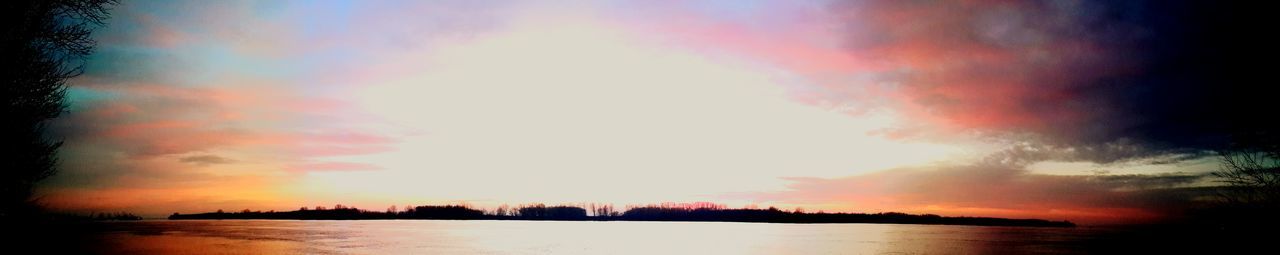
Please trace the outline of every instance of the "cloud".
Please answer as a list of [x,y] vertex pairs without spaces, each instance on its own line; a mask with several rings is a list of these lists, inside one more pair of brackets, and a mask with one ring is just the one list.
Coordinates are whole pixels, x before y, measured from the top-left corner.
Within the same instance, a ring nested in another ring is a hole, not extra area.
[[1192,205],[1192,199],[1207,194],[1195,188],[1205,176],[1198,174],[1065,175],[1034,174],[1018,166],[990,164],[974,164],[890,169],[868,174],[838,178],[787,178],[791,183],[785,191],[739,195],[765,202],[792,204],[822,205],[835,210],[860,211],[900,211],[954,215],[972,215],[1064,219],[1092,223],[1143,222],[1176,216],[1180,210]]
[[[977,131],[1014,132],[1030,132],[1071,141],[1107,131],[1099,121],[1112,116],[1099,116],[1115,110],[1111,106],[1079,91],[1107,77],[1121,75],[1136,68],[1131,58],[1116,57],[1137,43],[1140,27],[1120,20],[1106,20],[1107,16],[1098,13],[1112,10],[1087,2],[1080,4],[1054,4],[1046,2],[1009,2],[987,1],[953,2],[862,1],[832,3],[828,10],[842,32],[844,52],[875,67],[866,83],[887,87],[882,95],[893,98],[889,105],[924,126],[917,135],[964,133]],[[844,83],[825,83],[822,92],[842,91],[839,87],[857,85]],[[843,101],[842,94],[820,95]],[[1079,127],[1064,131],[1064,126]]]
[[179,159],[180,162],[189,163],[199,165],[226,164],[235,162],[235,160],[215,155],[197,155],[191,156],[183,157]]
[[288,146],[286,150],[296,155],[307,157],[319,157],[369,154],[393,150],[392,145],[398,141],[390,137],[361,132],[335,130],[326,132],[314,132],[290,135],[289,138],[294,145]]
[[1078,144],[1062,144],[1056,145],[1032,139],[1011,144],[984,157],[981,161],[989,163],[1024,166],[1035,163],[1048,161],[1071,162],[1090,162],[1107,165],[1126,163],[1171,164],[1199,158],[1209,155],[1203,151],[1183,150],[1151,149],[1149,145],[1137,143],[1125,138],[1111,142],[1092,144],[1088,143]]
[[[948,140],[973,135],[1004,139],[1012,143],[1033,142],[1040,146],[1095,151],[1078,155],[1073,159],[1103,163],[1175,155],[1196,155],[1223,146],[1236,134],[1280,129],[1253,113],[1266,108],[1267,92],[1250,80],[1266,80],[1259,66],[1245,64],[1269,45],[1250,36],[1263,29],[1254,17],[1235,13],[1253,13],[1247,5],[1186,1],[1043,1],[1021,2],[997,1],[850,1],[771,3],[728,18],[707,17],[694,6],[670,4],[628,9],[640,31],[658,31],[665,39],[719,57],[721,51],[750,56],[798,75],[798,82],[786,85],[796,99],[821,107],[831,107],[857,115],[876,109],[888,109],[911,121],[872,134],[899,139]],[[1124,144],[1125,150],[1111,151],[1116,144]]]
[[[1235,43],[1239,33],[1257,25],[1231,16],[1240,7],[1202,2],[1132,1],[1121,3],[1101,1],[1006,2],[1002,1],[934,2],[897,1],[850,1],[833,4],[830,10],[843,26],[847,54],[863,59],[874,59],[881,65],[898,71],[880,81],[891,83],[901,111],[935,126],[935,131],[972,132],[1036,133],[1044,138],[1044,144],[1113,152],[1079,159],[1106,162],[1155,154],[1190,153],[1225,145],[1228,136],[1247,130],[1268,130],[1275,126],[1245,112],[1260,110],[1258,90],[1247,85],[1242,78],[1255,75],[1240,61],[1254,50],[1251,45]],[[1141,151],[1110,151],[1118,143]]]
[[287,170],[293,172],[304,172],[327,171],[359,171],[378,170],[383,168],[372,164],[341,162],[310,162],[308,163],[296,164],[288,167]]

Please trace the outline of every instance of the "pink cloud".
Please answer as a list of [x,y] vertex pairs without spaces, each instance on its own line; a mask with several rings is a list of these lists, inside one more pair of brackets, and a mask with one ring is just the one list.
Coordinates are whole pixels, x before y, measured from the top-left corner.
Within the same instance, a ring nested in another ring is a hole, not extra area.
[[287,168],[288,171],[293,172],[304,172],[327,171],[361,171],[376,170],[383,169],[379,166],[370,164],[345,162],[313,162],[309,163],[305,163],[292,165]]
[[290,135],[291,144],[287,150],[300,157],[308,158],[315,157],[369,154],[392,150],[395,140],[390,137],[358,132],[345,131],[341,132],[310,133]]
[[123,95],[111,100],[82,102],[84,112],[73,112],[65,123],[93,123],[68,127],[79,138],[94,142],[99,146],[115,148],[136,159],[214,150],[218,149],[272,151],[288,157],[280,160],[306,161],[310,158],[374,153],[393,149],[394,138],[336,125],[316,125],[315,123],[341,123],[333,119],[346,117],[331,114],[353,114],[335,110],[344,106],[341,101],[324,98],[301,97],[266,86],[194,87],[135,84],[104,85],[98,84],[81,87],[90,90]]
[[149,47],[162,48],[172,48],[188,39],[185,35],[169,26],[157,20],[154,16],[150,15],[141,14],[132,17],[146,30],[147,37],[142,38],[143,43]]
[[910,127],[881,133],[907,137],[928,133],[968,132],[975,130],[1040,132],[1055,135],[1068,132],[1058,127],[1077,126],[1107,117],[1079,94],[1103,77],[1132,71],[1134,63],[1119,56],[1122,45],[1088,33],[1088,15],[1082,14],[1084,6],[1002,1],[923,2],[901,1],[858,1],[834,3],[820,8],[803,8],[803,4],[770,6],[772,11],[754,16],[748,22],[708,18],[677,4],[652,10],[669,17],[655,26],[651,20],[636,21],[635,28],[660,35],[685,46],[714,54],[725,51],[763,61],[803,77],[810,83],[791,90],[797,100],[817,104],[836,103],[864,108],[889,107],[913,121]]

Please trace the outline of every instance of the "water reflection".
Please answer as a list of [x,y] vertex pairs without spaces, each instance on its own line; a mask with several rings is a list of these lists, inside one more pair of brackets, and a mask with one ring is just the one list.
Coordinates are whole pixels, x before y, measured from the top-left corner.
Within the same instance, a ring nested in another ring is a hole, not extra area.
[[953,254],[1072,253],[1071,247],[1090,235],[1091,229],[872,224],[778,224],[699,222],[599,222],[378,220],[356,221],[296,221],[252,220],[192,221],[112,222],[100,236],[99,251],[104,254]]

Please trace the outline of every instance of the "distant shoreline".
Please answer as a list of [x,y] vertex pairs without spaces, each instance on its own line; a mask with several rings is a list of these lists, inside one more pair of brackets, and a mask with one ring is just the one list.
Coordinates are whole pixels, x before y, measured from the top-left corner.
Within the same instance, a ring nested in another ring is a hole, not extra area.
[[588,215],[585,208],[566,206],[549,206],[537,205],[498,211],[491,213],[463,206],[450,205],[446,206],[420,206],[401,211],[368,211],[355,208],[344,208],[285,211],[281,212],[269,211],[213,212],[209,213],[183,214],[175,213],[167,218],[171,220],[221,220],[244,219],[279,220],[388,220],[392,219],[415,220],[514,220],[537,221],[636,221],[659,222],[731,222],[754,223],[821,224],[856,223],[889,224],[999,226],[1048,227],[1076,227],[1069,221],[1054,221],[1039,219],[1017,219],[982,217],[951,217],[928,214],[919,215],[893,212],[869,214],[861,213],[819,213],[791,212],[774,209],[744,209],[669,207],[652,206],[631,208],[624,212],[596,211],[596,215]]
[[[969,224],[929,223],[880,222],[768,222],[746,221],[706,220],[699,220],[695,221],[687,220],[639,220],[605,219],[567,220],[557,219],[504,219],[490,218],[468,219],[392,218],[348,219],[301,219],[279,218],[184,218],[180,219],[162,218],[149,218],[140,221],[194,221],[205,220],[210,221],[233,220],[253,220],[276,221],[368,221],[391,220],[407,220],[411,221],[420,220],[463,221],[533,221],[556,222],[697,222],[720,223],[748,223],[771,224],[798,224],[802,225],[815,224],[887,224],[965,226],[1010,227],[1039,227],[1062,228],[1073,228],[1078,226],[1073,223],[1070,225],[991,225]],[[1041,220],[1039,219],[1008,219],[1011,220]],[[1061,223],[1071,223],[1068,221],[1050,221]],[[997,219],[1007,219],[1005,218],[994,218]]]

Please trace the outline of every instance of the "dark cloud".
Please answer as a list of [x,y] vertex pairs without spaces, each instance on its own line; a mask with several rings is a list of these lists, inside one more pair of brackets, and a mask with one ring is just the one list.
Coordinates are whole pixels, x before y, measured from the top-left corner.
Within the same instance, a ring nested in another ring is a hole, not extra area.
[[1107,175],[1090,176],[1090,181],[1105,183],[1112,186],[1117,190],[1156,190],[1182,186],[1196,183],[1207,177],[1204,175],[1167,173],[1165,174],[1149,174]]
[[234,160],[227,158],[215,155],[197,155],[193,156],[182,157],[178,160],[181,162],[188,163],[199,165],[203,165],[224,164],[236,162]]
[[1253,60],[1266,59],[1263,40],[1257,36],[1261,23],[1257,19],[1255,6],[1228,1],[1123,1],[1093,3],[1099,10],[1097,19],[1090,28],[1133,27],[1135,35],[1097,33],[1101,46],[1113,48],[1114,54],[1134,62],[1135,66],[1127,71],[1102,76],[1063,88],[1061,92],[1085,102],[1088,117],[1084,123],[1064,123],[1044,132],[1058,138],[1062,144],[1102,145],[1122,141],[1138,146],[1148,153],[1195,154],[1205,150],[1217,149],[1230,143],[1234,136],[1275,131],[1277,126],[1260,115],[1269,110],[1266,88],[1257,83],[1262,74]]
[[1203,151],[1222,147],[1239,134],[1274,134],[1278,126],[1265,113],[1274,94],[1266,89],[1262,62],[1274,60],[1274,39],[1265,39],[1260,5],[1231,1],[1045,1],[1023,2],[989,1],[940,2],[932,1],[843,1],[829,7],[845,25],[848,53],[875,62],[896,74],[879,82],[892,84],[904,111],[914,119],[940,127],[943,132],[970,132],[977,130],[989,134],[1038,133],[1037,146],[1075,149],[1068,158],[1106,163],[1129,159],[1175,155],[1202,155]]
[[1141,162],[1151,164],[1170,164],[1199,158],[1210,154],[1203,151],[1183,149],[1184,150],[1153,149],[1148,145],[1138,143],[1126,138],[1121,138],[1115,141],[1108,142],[1088,143],[1052,144],[1041,141],[1025,141],[1007,146],[1003,149],[985,157],[982,161],[987,163],[1023,166],[1044,161],[1063,161],[1068,162],[1085,161],[1104,164]]
[[1116,75],[1073,89],[1084,96],[1102,99],[1116,112],[1097,121],[1098,129],[1106,130],[1084,140],[1095,141],[1125,137],[1140,141],[1158,149],[1172,150],[1191,149],[1215,149],[1228,143],[1232,136],[1277,130],[1276,122],[1264,116],[1273,108],[1268,103],[1273,95],[1263,83],[1263,67],[1256,62],[1273,60],[1274,39],[1267,39],[1257,32],[1266,31],[1260,15],[1261,6],[1233,1],[1143,1],[1131,3],[1117,3],[1116,17],[1128,17],[1150,34],[1136,43],[1133,55],[1141,58],[1141,68],[1130,74]]

